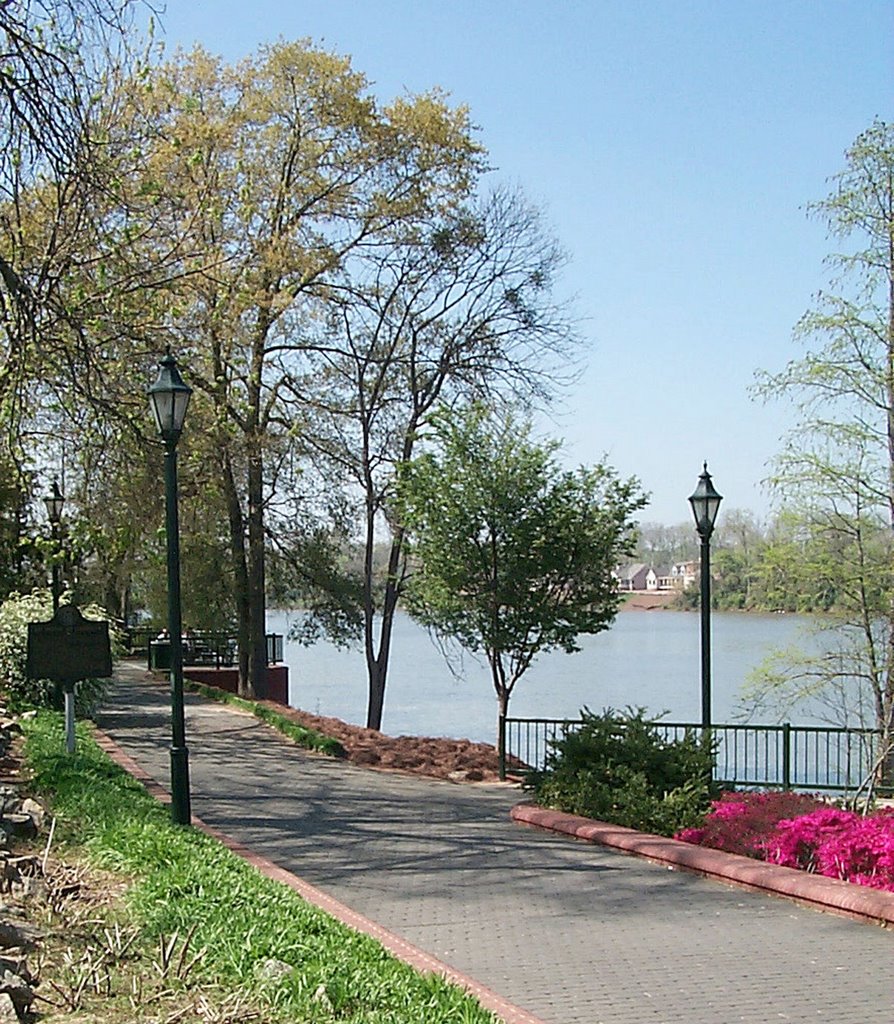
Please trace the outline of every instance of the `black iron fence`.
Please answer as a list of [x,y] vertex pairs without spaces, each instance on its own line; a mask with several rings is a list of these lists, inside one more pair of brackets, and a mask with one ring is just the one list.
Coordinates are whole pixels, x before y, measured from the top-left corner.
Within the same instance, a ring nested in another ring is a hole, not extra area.
[[[182,639],[183,665],[188,666],[231,667],[236,663],[237,651],[237,641],[234,634],[224,631],[197,630],[186,633]],[[125,641],[132,654],[146,656],[150,669],[166,669],[170,667],[170,645],[165,634],[159,634],[157,628],[133,627],[125,631]],[[267,665],[283,662],[284,640],[282,634],[266,634],[266,655]]]
[[[799,726],[786,723],[778,725],[715,724],[711,729],[716,746],[715,778],[725,786],[760,787],[847,793],[859,790],[871,776],[878,779],[884,755],[880,731],[872,729],[817,726]],[[580,728],[581,719],[539,719],[506,717],[500,725],[501,774],[531,768],[542,769],[552,741]],[[657,722],[657,727],[668,740],[680,738],[688,731],[701,731],[701,724],[689,723]],[[878,793],[894,791],[894,779],[883,773],[882,784],[875,787]]]

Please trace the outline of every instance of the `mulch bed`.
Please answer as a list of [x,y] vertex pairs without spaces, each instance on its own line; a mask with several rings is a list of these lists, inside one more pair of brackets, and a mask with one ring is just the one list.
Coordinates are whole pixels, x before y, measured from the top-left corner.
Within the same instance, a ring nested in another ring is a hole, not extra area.
[[338,740],[344,748],[350,762],[362,766],[396,770],[459,782],[499,782],[498,752],[493,745],[462,739],[405,736],[393,737],[378,731],[346,723],[336,718],[321,716],[266,701],[262,703],[300,725],[316,730]]

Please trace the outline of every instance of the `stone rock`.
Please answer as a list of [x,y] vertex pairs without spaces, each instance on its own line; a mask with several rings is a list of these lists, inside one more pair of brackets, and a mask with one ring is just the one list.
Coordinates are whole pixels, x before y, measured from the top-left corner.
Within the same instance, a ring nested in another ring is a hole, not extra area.
[[20,811],[31,816],[35,823],[36,828],[40,830],[46,815],[45,810],[41,804],[30,798],[26,798],[21,805]]
[[25,921],[0,920],[0,947],[10,948],[31,949],[36,945],[37,941],[44,937],[41,929]]
[[287,975],[293,970],[293,966],[284,961],[273,958],[269,958],[262,961],[255,966],[254,974],[258,982],[262,983],[274,983]]
[[29,970],[25,959],[19,957],[15,958],[3,956],[0,956],[0,978],[7,972],[17,975],[22,978],[30,985],[36,980]]
[[20,1016],[24,1014],[34,999],[34,994],[30,987],[20,975],[6,970],[0,978],[0,994],[6,994],[11,998],[16,1011]]
[[44,901],[48,899],[49,890],[46,882],[43,877],[25,876],[13,881],[10,892],[22,899],[33,899]]
[[32,839],[37,836],[37,827],[33,817],[29,814],[19,812],[5,813],[0,821],[0,826],[11,838]]
[[15,870],[21,877],[30,876],[38,876],[41,872],[41,861],[40,857],[34,854],[29,854],[18,856],[8,856],[6,860],[9,870]]
[[19,1024],[19,1017],[12,999],[9,994],[0,992],[0,1024]]
[[41,875],[40,859],[36,855],[14,856],[0,852],[0,866],[5,890],[11,892],[18,897],[44,896],[48,890]]

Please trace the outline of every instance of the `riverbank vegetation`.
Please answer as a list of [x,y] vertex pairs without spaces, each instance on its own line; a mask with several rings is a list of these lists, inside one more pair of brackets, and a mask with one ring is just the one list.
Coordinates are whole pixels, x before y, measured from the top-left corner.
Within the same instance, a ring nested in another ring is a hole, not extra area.
[[33,775],[31,784],[56,817],[53,856],[88,863],[105,872],[105,891],[119,896],[70,919],[77,906],[70,900],[54,923],[64,934],[55,985],[42,988],[71,1014],[112,1022],[148,1019],[214,1021],[225,1024],[248,1020],[359,1024],[423,1020],[432,1024],[495,1024],[495,1018],[459,989],[434,976],[420,974],[389,955],[378,943],[336,922],[283,885],[268,880],[213,839],[194,829],[172,825],[168,811],[102,753],[85,730],[79,731],[77,756],[65,755],[60,716],[44,711],[27,724],[27,762]]
[[[722,511],[712,542],[711,560],[712,578],[712,607],[720,611],[740,611],[832,615],[844,612],[853,604],[853,585],[842,579],[840,567],[834,564],[837,547],[828,532],[814,527],[792,511],[781,512],[763,521],[743,510]],[[698,559],[698,540],[691,521],[672,526],[652,523],[640,524],[635,560],[660,570],[682,562],[696,563]],[[690,586],[674,595],[671,607],[681,610],[696,609],[699,603],[699,587],[696,579]],[[875,561],[883,559],[885,538],[883,528],[877,526],[873,531],[875,535]],[[873,547],[867,534],[867,552],[871,554]]]

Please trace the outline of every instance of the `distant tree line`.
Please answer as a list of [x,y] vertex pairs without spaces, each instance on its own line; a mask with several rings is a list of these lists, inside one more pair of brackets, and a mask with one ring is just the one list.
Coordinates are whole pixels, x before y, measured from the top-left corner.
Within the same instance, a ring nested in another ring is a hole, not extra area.
[[[778,513],[762,521],[749,511],[734,509],[722,513],[712,539],[712,606],[719,610],[742,610],[760,612],[828,613],[842,611],[850,605],[853,595],[841,581],[838,560],[845,539],[827,530],[812,529],[809,522],[789,511]],[[699,543],[692,524],[682,523],[672,526],[647,522],[640,525],[636,559],[648,565],[665,570],[675,563],[698,561]],[[699,584],[697,580],[680,593],[675,606],[684,609],[699,607]],[[875,530],[879,556],[886,539],[884,524],[876,523]]]

